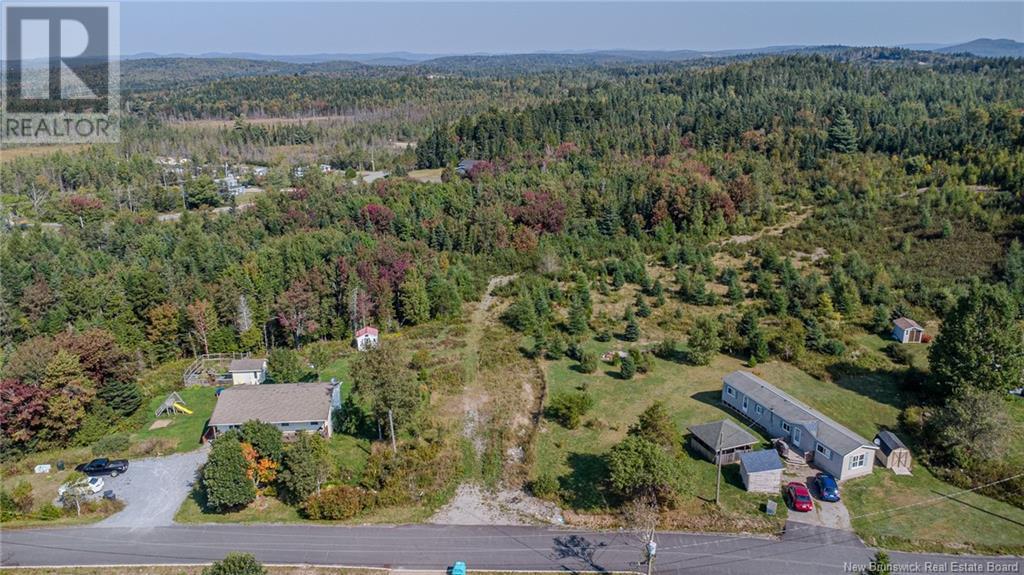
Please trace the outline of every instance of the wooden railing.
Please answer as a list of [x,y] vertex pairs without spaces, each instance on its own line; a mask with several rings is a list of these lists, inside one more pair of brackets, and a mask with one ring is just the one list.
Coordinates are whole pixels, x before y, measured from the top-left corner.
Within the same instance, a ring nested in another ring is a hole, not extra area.
[[215,382],[226,374],[231,360],[250,358],[251,353],[245,352],[243,353],[216,353],[199,355],[185,370],[182,377],[185,386],[206,385]]

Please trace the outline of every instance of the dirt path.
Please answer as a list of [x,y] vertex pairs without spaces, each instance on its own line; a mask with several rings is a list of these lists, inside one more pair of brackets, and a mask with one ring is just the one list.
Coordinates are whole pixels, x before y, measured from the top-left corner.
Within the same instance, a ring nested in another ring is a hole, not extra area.
[[761,238],[765,236],[777,236],[781,235],[788,229],[798,226],[812,214],[811,210],[808,210],[792,216],[783,222],[774,226],[763,228],[754,233],[749,235],[734,235],[721,242],[723,245],[728,244],[744,244]]
[[496,298],[493,294],[494,290],[505,285],[514,279],[513,275],[491,277],[489,281],[484,295],[472,313],[467,337],[466,350],[467,373],[472,376],[463,396],[465,419],[463,431],[464,436],[472,442],[478,458],[482,455],[484,450],[484,439],[481,422],[481,411],[488,401],[489,396],[478,380],[480,347],[490,309]]
[[[493,291],[513,280],[515,275],[491,277],[484,295],[471,314],[467,333],[465,362],[469,380],[462,395],[463,421],[462,435],[472,444],[477,460],[481,462],[489,450],[495,447],[487,442],[497,433],[508,437],[511,444],[500,456],[507,462],[522,460],[523,446],[528,443],[533,423],[528,412],[534,398],[534,389],[523,380],[521,398],[514,392],[520,385],[515,374],[509,374],[509,379],[496,381],[493,369],[484,373],[480,364],[481,349],[487,343],[488,329],[496,320],[492,307],[496,300]],[[496,488],[488,489],[473,481],[460,485],[453,499],[430,519],[431,523],[453,525],[527,525],[541,523],[563,523],[561,512],[557,505],[536,499],[519,489],[505,486],[505,477],[501,477]]]

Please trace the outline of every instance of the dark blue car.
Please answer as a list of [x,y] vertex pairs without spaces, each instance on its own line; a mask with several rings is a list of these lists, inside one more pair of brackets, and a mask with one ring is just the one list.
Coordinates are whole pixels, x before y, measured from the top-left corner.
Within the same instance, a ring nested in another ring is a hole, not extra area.
[[836,502],[840,501],[840,497],[837,482],[834,477],[829,474],[823,473],[819,473],[816,478],[820,496],[823,501],[832,502]]

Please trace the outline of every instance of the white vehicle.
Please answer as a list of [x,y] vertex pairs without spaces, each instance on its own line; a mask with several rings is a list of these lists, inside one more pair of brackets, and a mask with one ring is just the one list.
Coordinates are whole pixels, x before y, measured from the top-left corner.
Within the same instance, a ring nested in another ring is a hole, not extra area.
[[104,480],[100,477],[90,477],[80,480],[74,484],[66,483],[58,488],[58,495],[63,496],[67,491],[73,487],[78,488],[79,486],[84,487],[86,492],[91,493],[98,493],[104,488]]

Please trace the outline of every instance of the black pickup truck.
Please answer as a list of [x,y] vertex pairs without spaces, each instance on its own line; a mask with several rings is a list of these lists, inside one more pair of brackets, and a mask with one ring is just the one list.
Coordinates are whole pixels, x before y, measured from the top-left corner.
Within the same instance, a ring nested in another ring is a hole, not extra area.
[[114,477],[127,471],[129,464],[127,460],[110,460],[106,458],[95,459],[88,463],[78,465],[75,469],[90,476],[107,475]]

